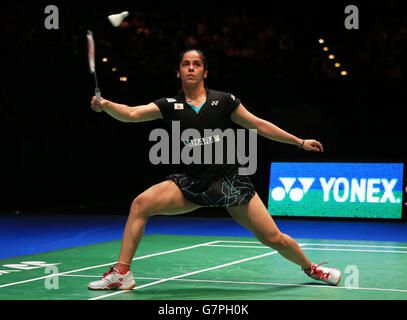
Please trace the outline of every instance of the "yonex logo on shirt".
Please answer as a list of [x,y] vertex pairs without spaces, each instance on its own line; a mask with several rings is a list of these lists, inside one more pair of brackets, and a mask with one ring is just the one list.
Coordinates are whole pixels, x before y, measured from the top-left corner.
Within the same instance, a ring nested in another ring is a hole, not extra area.
[[211,105],[214,106],[218,105],[219,101],[212,101]]

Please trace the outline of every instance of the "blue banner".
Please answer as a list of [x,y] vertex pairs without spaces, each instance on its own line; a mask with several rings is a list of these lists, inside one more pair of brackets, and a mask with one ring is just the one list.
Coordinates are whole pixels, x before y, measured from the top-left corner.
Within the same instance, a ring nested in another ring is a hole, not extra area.
[[269,193],[268,202],[268,209],[271,215],[280,216],[303,216],[381,218],[402,219],[403,172],[404,163],[298,163],[272,162],[270,169]]

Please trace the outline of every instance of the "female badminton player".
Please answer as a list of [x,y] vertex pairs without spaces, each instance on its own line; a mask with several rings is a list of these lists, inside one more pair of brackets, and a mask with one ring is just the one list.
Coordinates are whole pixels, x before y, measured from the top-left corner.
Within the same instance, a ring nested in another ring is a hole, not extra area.
[[[134,288],[136,284],[130,269],[131,263],[143,235],[148,218],[155,215],[172,215],[186,213],[201,207],[225,207],[229,214],[239,223],[253,233],[260,242],[278,251],[282,256],[301,267],[306,274],[314,279],[323,281],[331,286],[340,283],[341,275],[340,270],[315,264],[309,260],[295,240],[280,231],[256,192],[248,176],[239,175],[236,164],[187,165],[187,170],[169,175],[164,181],[149,188],[133,200],[123,234],[118,261],[100,280],[89,283],[88,288],[94,290],[126,290]],[[208,71],[206,57],[201,50],[191,49],[181,53],[177,73],[183,87],[178,95],[170,98],[162,98],[145,105],[131,107],[101,98],[99,102],[94,96],[91,101],[91,108],[98,112],[105,112],[117,120],[124,122],[140,122],[161,119],[180,122],[181,129],[194,128],[203,134],[203,129],[212,129],[219,128],[224,130],[230,127],[231,121],[247,129],[256,129],[258,134],[268,139],[283,143],[295,145],[308,151],[324,152],[321,142],[311,139],[301,139],[285,131],[268,121],[257,117],[246,109],[238,98],[229,93],[208,89],[204,84]],[[226,186],[234,197],[229,197],[222,192]]]

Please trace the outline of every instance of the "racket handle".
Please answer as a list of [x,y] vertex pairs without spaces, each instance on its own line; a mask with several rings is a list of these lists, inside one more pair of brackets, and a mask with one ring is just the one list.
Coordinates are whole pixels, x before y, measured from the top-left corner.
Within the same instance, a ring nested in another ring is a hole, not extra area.
[[101,95],[100,89],[98,88],[96,88],[95,91],[95,95],[98,103],[100,103]]

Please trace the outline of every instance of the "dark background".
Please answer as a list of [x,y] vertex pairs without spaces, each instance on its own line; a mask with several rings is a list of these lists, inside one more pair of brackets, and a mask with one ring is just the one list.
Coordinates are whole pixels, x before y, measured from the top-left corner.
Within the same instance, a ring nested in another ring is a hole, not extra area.
[[[138,3],[112,2],[2,2],[1,18],[2,42],[1,56],[0,137],[1,144],[0,213],[60,212],[126,213],[133,198],[150,186],[161,181],[166,174],[173,171],[167,166],[155,166],[149,163],[148,152],[153,143],[148,140],[150,131],[163,125],[160,121],[132,124],[122,123],[104,114],[95,113],[88,106],[94,90],[92,76],[88,73],[86,30],[93,30],[96,44],[97,70],[103,98],[133,106],[148,103],[158,98],[174,96],[180,86],[175,76],[177,54],[186,47],[199,47],[207,53],[209,64],[208,88],[234,93],[250,111],[301,138],[316,138],[324,144],[325,153],[306,152],[292,146],[258,138],[258,171],[251,177],[258,193],[267,205],[268,170],[270,161],[406,162],[406,93],[407,4],[402,2],[317,2],[302,4],[295,2],[238,3],[213,1],[165,3],[159,2]],[[346,30],[344,9],[349,3],[359,7],[359,30]],[[46,30],[44,8],[51,3],[59,8],[59,30]],[[106,15],[128,10],[131,14],[119,28],[112,28]],[[330,52],[324,52],[318,38],[325,39]],[[201,209],[209,214],[222,215],[221,211]],[[334,68],[333,61],[340,61],[341,68]],[[128,82],[119,81],[120,76],[127,76]],[[339,70],[347,70],[348,76],[342,76]],[[338,58],[332,61],[327,54],[333,54]]]

